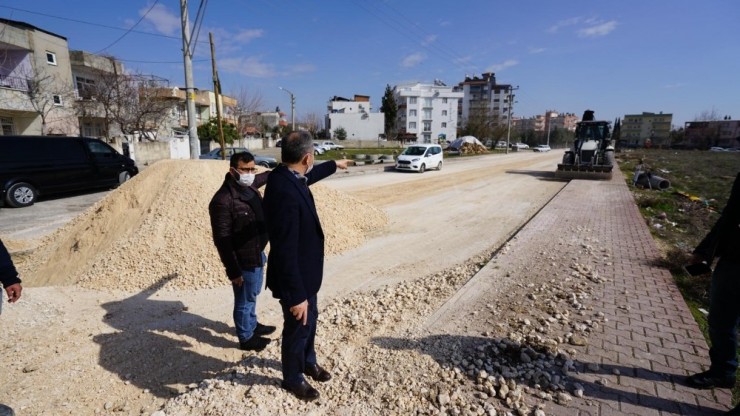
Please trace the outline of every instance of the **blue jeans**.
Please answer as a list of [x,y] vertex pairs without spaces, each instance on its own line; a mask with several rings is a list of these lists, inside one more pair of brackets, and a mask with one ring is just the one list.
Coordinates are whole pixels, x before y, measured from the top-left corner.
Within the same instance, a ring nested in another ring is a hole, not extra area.
[[304,381],[303,373],[304,369],[307,365],[314,365],[317,363],[316,354],[314,346],[316,331],[316,325],[318,317],[317,296],[315,295],[308,299],[308,309],[307,324],[303,326],[302,321],[296,320],[290,311],[290,307],[295,305],[287,305],[282,299],[280,302],[283,311],[284,325],[282,333],[282,341],[281,354],[283,381],[290,386],[294,386]]
[[735,378],[738,363],[737,356],[737,327],[740,322],[740,264],[720,259],[712,276],[710,293],[709,334],[712,345],[709,352],[711,363],[710,371],[716,376],[731,379]]
[[[257,324],[256,307],[256,301],[262,287],[264,266],[242,270],[243,283],[240,287],[232,284],[235,299],[233,312],[233,316],[236,329],[236,334],[240,342],[244,342],[248,340],[252,337]],[[265,256],[263,252],[262,259],[263,265],[265,261]]]

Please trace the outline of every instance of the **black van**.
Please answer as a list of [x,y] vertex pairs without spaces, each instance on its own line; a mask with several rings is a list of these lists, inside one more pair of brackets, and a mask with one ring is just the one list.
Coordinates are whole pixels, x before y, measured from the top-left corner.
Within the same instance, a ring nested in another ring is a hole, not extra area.
[[0,188],[2,192],[1,206],[4,202],[11,207],[23,207],[32,205],[42,195],[97,188],[118,186],[139,172],[133,160],[120,154],[113,148],[101,140],[83,137],[38,136],[0,136]]

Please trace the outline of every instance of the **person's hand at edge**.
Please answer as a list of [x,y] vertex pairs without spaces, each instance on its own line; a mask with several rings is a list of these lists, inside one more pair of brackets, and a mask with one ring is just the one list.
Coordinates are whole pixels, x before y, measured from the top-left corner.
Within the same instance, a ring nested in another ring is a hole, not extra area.
[[351,160],[347,159],[340,159],[342,160],[337,160],[335,161],[337,168],[345,170],[353,163]]
[[9,303],[13,303],[15,302],[21,297],[22,287],[20,283],[16,283],[5,288],[8,298]]
[[303,302],[297,305],[290,307],[290,312],[292,313],[296,320],[302,320],[302,324],[305,326],[307,323],[307,319],[308,301],[304,300]]
[[238,277],[233,279],[231,279],[232,285],[233,285],[237,287],[241,287],[243,285],[244,281],[243,277],[241,276]]

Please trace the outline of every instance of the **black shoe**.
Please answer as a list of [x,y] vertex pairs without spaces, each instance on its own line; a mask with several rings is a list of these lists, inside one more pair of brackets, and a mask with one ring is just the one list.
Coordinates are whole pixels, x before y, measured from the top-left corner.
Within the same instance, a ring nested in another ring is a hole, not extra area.
[[240,341],[240,350],[246,350],[261,351],[270,343],[270,339],[264,338],[257,335],[254,335],[246,341]]
[[264,325],[258,322],[254,331],[254,335],[258,335],[259,336],[272,334],[276,330],[276,326],[272,326]]
[[304,370],[304,374],[308,375],[313,379],[320,382],[325,382],[329,381],[332,377],[330,373],[326,370],[321,367],[317,364],[307,365]]
[[698,373],[687,377],[686,381],[688,386],[699,389],[722,388],[732,388],[735,384],[735,378],[726,378],[718,377],[709,371]]
[[290,386],[283,382],[281,384],[282,388],[294,394],[297,398],[308,401],[318,399],[320,395],[318,391],[312,387],[309,383],[304,380],[300,383],[294,386]]

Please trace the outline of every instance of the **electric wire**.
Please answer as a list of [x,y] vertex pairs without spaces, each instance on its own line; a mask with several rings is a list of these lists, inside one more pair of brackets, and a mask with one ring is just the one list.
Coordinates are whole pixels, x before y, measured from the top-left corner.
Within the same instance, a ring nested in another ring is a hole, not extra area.
[[117,39],[110,44],[104,48],[96,52],[97,55],[104,51],[113,46],[125,37],[145,18],[158,2],[160,0],[155,0],[148,10],[144,13],[136,23]]

